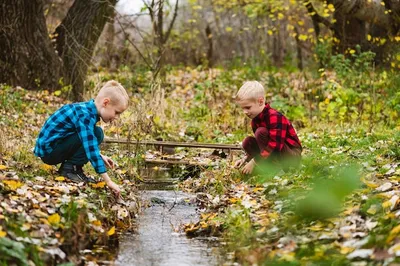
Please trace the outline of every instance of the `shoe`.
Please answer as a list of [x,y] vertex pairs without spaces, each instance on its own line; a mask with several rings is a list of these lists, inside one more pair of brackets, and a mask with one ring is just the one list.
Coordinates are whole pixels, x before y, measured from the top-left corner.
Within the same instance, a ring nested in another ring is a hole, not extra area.
[[94,179],[88,176],[87,177],[83,171],[83,166],[76,166],[76,171],[79,176],[85,181],[83,182],[90,183],[96,183],[98,182]]
[[92,178],[86,176],[83,171],[82,166],[75,165],[67,163],[62,163],[58,171],[59,174],[74,182],[78,183],[82,182],[89,183],[96,183],[96,181]]

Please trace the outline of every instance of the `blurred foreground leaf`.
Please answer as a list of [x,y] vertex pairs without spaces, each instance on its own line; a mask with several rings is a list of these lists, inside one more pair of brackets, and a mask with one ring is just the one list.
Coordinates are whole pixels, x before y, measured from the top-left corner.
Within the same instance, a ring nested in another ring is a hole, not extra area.
[[350,167],[335,173],[332,179],[319,179],[315,184],[311,191],[302,199],[295,203],[295,213],[299,216],[306,219],[315,220],[328,218],[337,215],[341,208],[345,197],[351,193],[354,190],[360,187],[360,179],[356,167]]

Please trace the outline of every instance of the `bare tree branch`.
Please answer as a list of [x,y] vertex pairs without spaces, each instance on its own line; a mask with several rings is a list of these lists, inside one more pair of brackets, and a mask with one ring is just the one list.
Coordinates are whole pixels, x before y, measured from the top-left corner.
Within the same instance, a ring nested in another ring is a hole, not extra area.
[[169,36],[171,32],[177,16],[179,0],[177,0],[176,3],[173,16],[172,20],[165,35],[165,40],[168,40]]
[[118,18],[119,17],[116,17],[117,21],[121,28],[123,32],[125,37],[128,41],[134,48],[138,53],[140,57],[144,60],[145,64],[151,69],[152,68],[152,64],[150,64],[147,60],[147,59],[142,53],[138,47],[134,44],[130,38],[129,34],[125,31],[124,27]]

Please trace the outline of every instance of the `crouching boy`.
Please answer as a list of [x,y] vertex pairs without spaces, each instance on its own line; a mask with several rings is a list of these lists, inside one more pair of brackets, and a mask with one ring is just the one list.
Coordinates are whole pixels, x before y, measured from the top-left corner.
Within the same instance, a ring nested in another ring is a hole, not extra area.
[[36,142],[34,153],[36,156],[40,157],[43,162],[50,165],[62,164],[58,170],[59,174],[74,182],[96,182],[95,180],[85,175],[82,168],[89,160],[96,172],[100,175],[111,190],[118,196],[120,195],[120,187],[112,181],[107,173],[107,168],[114,168],[114,162],[108,157],[100,153],[99,146],[103,140],[104,136],[103,130],[95,124],[101,119],[105,122],[111,122],[127,109],[129,101],[128,95],[122,84],[112,80],[106,83],[100,90],[96,97],[90,101],[68,104],[63,106],[48,118],[41,130]]
[[298,164],[301,158],[302,146],[294,128],[286,117],[265,103],[265,93],[264,88],[258,81],[248,81],[240,88],[236,96],[236,101],[243,110],[245,115],[252,119],[251,124],[254,136],[250,136],[244,139],[242,143],[243,148],[246,153],[245,157],[235,162],[235,167],[240,167],[244,165],[241,171],[245,174],[251,174],[256,165],[267,162],[282,166],[284,170],[289,166],[284,162],[289,162]]

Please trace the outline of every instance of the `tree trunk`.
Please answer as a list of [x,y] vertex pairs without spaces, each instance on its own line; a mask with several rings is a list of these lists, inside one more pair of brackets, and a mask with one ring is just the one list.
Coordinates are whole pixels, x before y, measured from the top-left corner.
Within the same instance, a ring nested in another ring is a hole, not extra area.
[[64,75],[65,79],[64,84],[72,84],[72,98],[75,100],[82,100],[84,91],[84,82],[93,52],[94,48],[103,29],[109,17],[112,16],[113,8],[118,0],[106,0],[102,1],[96,0],[76,0],[68,12],[65,18],[56,30],[56,48],[64,63]]
[[42,0],[15,0],[11,1],[3,1],[0,5],[0,83],[7,83],[14,86],[21,86],[27,89],[32,89],[43,88],[53,90],[57,87],[61,71],[62,63],[52,46],[48,34],[46,26]]
[[206,36],[208,44],[207,55],[207,64],[210,69],[213,65],[213,38],[210,26],[208,23],[205,30],[206,34]]
[[349,49],[355,49],[356,45],[360,45],[363,51],[365,47],[366,29],[366,22],[350,16],[344,15],[342,13],[336,12],[335,15],[336,22],[334,25],[335,30],[334,31],[335,36],[339,41],[334,48],[334,52],[343,54]]
[[114,26],[115,18],[115,12],[113,12],[109,22],[106,24],[104,32],[104,47],[105,51],[101,50],[100,52],[101,56],[101,60],[100,65],[106,68],[110,68],[110,71],[114,70],[119,66],[115,64],[116,54],[114,42],[115,38],[115,24]]
[[378,25],[380,27],[386,29],[388,33],[395,34],[397,31],[397,26],[399,23],[400,4],[398,0],[329,0],[327,1],[335,6],[335,13],[340,13],[347,16],[355,18],[361,21],[367,22]]

